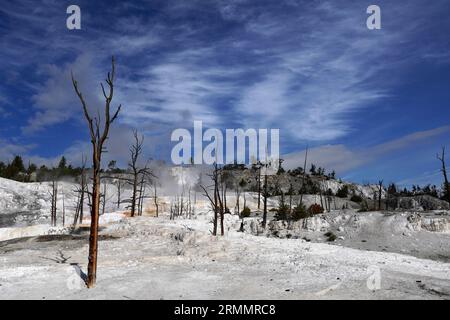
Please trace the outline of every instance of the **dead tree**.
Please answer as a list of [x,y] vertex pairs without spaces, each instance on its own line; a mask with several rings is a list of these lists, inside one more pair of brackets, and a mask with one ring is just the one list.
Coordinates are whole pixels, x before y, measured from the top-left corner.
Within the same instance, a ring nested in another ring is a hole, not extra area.
[[138,194],[140,190],[138,190],[140,182],[143,176],[150,175],[151,173],[146,165],[142,168],[139,167],[138,162],[143,148],[144,136],[139,137],[137,130],[133,130],[134,144],[130,148],[130,161],[128,165],[131,172],[131,179],[128,179],[128,183],[132,186],[132,193],[130,201],[130,214],[133,218],[139,210],[139,204],[140,198]]
[[104,215],[106,206],[106,199],[107,187],[107,183],[106,179],[103,179],[103,192],[101,192],[101,211],[101,215]]
[[227,206],[227,191],[229,187],[232,187],[232,183],[233,177],[229,172],[225,170],[221,170],[220,180],[222,192],[222,195],[224,210],[225,213],[229,213],[229,210]]
[[381,202],[383,187],[383,180],[380,180],[378,184],[378,210],[381,210]]
[[[219,189],[219,185],[220,173],[221,170],[215,162],[214,167],[212,174],[209,175],[214,185],[207,187],[200,185],[203,190],[205,195],[209,200],[214,214],[213,219],[213,229],[212,233],[215,237],[217,235],[218,223],[218,218],[220,214],[221,220],[221,235],[224,235],[224,223],[223,225],[224,210],[221,198],[221,194]],[[212,187],[213,189],[213,195],[210,195],[208,190]]]
[[51,195],[51,226],[55,227],[57,222],[57,207],[58,187],[58,183],[56,180],[56,178],[53,178],[51,186],[50,197]]
[[308,152],[308,148],[307,146],[305,153],[304,163],[302,179],[301,187],[300,198],[300,206],[302,206],[303,202],[303,195],[304,181],[306,173],[306,168]]
[[100,201],[100,177],[102,153],[104,152],[104,144],[108,138],[110,126],[116,119],[122,106],[120,104],[117,109],[111,117],[110,106],[113,98],[115,74],[115,60],[112,56],[112,68],[110,74],[108,71],[106,82],[109,88],[107,93],[102,83],[101,86],[102,92],[105,99],[105,103],[103,125],[102,129],[100,112],[98,112],[98,116],[93,118],[89,113],[87,104],[72,73],[72,83],[76,93],[82,105],[84,115],[88,125],[93,153],[92,152],[93,171],[92,175],[91,216],[90,234],[89,241],[89,256],[87,281],[86,282],[88,288],[94,287],[96,282],[98,243],[99,209]]
[[257,185],[258,201],[257,206],[259,211],[260,207],[261,199],[261,167],[262,165],[260,161],[258,161],[252,165],[252,169],[255,171],[256,175],[255,180]]
[[65,197],[64,190],[62,194],[63,197],[62,202],[63,206],[62,215],[62,223],[64,228],[65,224]]
[[121,201],[121,195],[123,180],[119,178],[114,180],[114,183],[117,189],[117,199],[116,201],[117,209],[121,208],[120,207]]
[[141,175],[141,178],[139,183],[138,200],[138,216],[142,216],[143,205],[145,194],[145,179],[144,175]]
[[448,179],[446,168],[445,157],[445,147],[442,147],[442,150],[441,155],[437,154],[436,156],[437,158],[441,163],[441,171],[444,179],[444,183],[443,187],[444,191],[444,196],[449,203],[450,205],[450,185]]
[[267,219],[267,200],[269,196],[268,190],[267,171],[264,175],[264,180],[263,191],[262,195],[263,197],[263,216],[262,227],[264,228],[266,227]]
[[139,184],[139,189],[138,194],[139,192],[138,199],[138,216],[142,216],[143,212],[144,204],[144,200],[148,198],[152,198],[150,196],[146,196],[147,186],[151,184],[152,180],[152,175],[146,166],[141,174],[141,178]]
[[157,188],[157,183],[155,182],[153,186],[154,186],[154,202],[156,213],[156,217],[160,216],[159,215],[159,207],[158,203]]
[[82,162],[81,171],[79,179],[79,185],[75,191],[78,193],[78,199],[74,217],[73,225],[76,226],[78,219],[80,224],[82,223],[84,211],[85,194],[87,190],[86,175],[86,165],[87,159],[83,154],[82,158]]

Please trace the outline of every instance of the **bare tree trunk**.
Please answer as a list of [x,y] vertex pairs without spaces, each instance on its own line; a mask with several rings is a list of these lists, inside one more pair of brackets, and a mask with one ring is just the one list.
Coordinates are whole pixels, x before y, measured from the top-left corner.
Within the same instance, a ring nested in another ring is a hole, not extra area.
[[131,217],[134,217],[135,215],[136,202],[137,192],[137,178],[136,176],[133,180],[132,198],[131,201]]
[[104,144],[108,137],[110,126],[118,116],[121,106],[119,105],[115,113],[111,116],[110,111],[110,105],[113,97],[115,73],[115,61],[112,56],[112,68],[111,73],[108,73],[106,81],[109,87],[109,93],[107,94],[103,85],[101,83],[102,92],[105,99],[105,109],[103,129],[101,129],[100,119],[100,115],[93,119],[89,114],[88,108],[83,96],[78,87],[79,86],[72,73],[72,83],[76,93],[82,105],[84,114],[88,125],[91,138],[91,142],[93,151],[92,155],[93,169],[92,201],[91,206],[91,221],[89,243],[88,274],[86,284],[88,288],[94,287],[96,282],[98,247],[98,234],[99,216],[100,194],[100,181],[101,157],[104,150]]
[[85,168],[87,159],[83,155],[82,158],[82,163],[80,181],[80,186],[77,190],[79,194],[76,212],[74,219],[73,225],[75,226],[77,224],[78,218],[81,225],[82,223],[84,211],[84,205],[85,193],[87,188],[86,183],[86,177]]
[[54,226],[56,226],[57,222],[57,207],[58,189],[58,185],[59,184],[55,183],[54,194],[54,199],[53,212]]
[[224,206],[224,210],[226,213],[227,207],[227,186],[225,182],[224,184],[223,198]]
[[139,206],[138,213],[139,211],[139,216],[142,216],[143,212],[143,207],[145,195],[146,190],[145,181],[145,176],[143,175],[141,179],[140,185],[139,198]]
[[104,215],[105,214],[106,202],[106,191],[107,193],[106,179],[103,183],[103,192],[101,196],[102,196],[102,213],[100,214]]
[[293,187],[291,182],[289,192],[289,212],[291,215],[292,211],[292,199]]
[[441,161],[441,171],[443,175],[444,181],[444,188],[445,196],[450,205],[450,185],[448,179],[446,168],[445,157],[445,147],[442,147],[442,151],[441,156],[437,155],[437,159]]
[[264,177],[264,185],[263,202],[263,216],[262,227],[264,228],[266,227],[267,219],[267,200],[268,196],[267,189],[267,174],[265,174]]
[[383,180],[380,180],[379,182],[379,186],[378,201],[378,209],[381,210],[381,200],[382,196],[383,184]]
[[57,202],[58,188],[58,184],[56,180],[54,178],[52,182],[51,201],[51,224],[54,228],[56,226],[57,222]]
[[121,199],[121,187],[122,183],[120,179],[118,179],[117,186],[117,209],[121,208],[120,207]]
[[258,179],[257,177],[258,185],[258,211],[260,208],[261,199],[260,201],[261,195],[261,168],[259,168],[258,171]]
[[159,215],[159,208],[158,204],[157,191],[157,187],[155,183],[154,188],[154,202],[156,210],[156,217],[160,216]]
[[75,227],[77,223],[79,215],[80,209],[79,210],[80,204],[80,194],[78,194],[77,197],[76,207],[74,216],[73,225]]
[[216,172],[217,170],[216,177],[216,185],[217,193],[218,205],[220,217],[221,221],[220,219],[221,234],[223,237],[224,233],[224,212],[225,210],[222,199],[221,198],[221,194],[219,188],[219,177],[220,171],[216,164]]
[[139,183],[139,189],[138,193],[139,195],[137,201],[137,206],[138,210],[137,211],[137,215],[140,216],[142,215],[142,207],[143,195],[143,191],[144,177],[143,174]]
[[63,197],[62,202],[63,200],[63,207],[62,218],[63,228],[65,225],[65,195],[63,190]]
[[304,181],[306,173],[307,156],[308,154],[308,148],[307,146],[305,154],[304,163],[302,179],[301,189],[300,196],[300,207],[303,203],[303,193]]
[[93,185],[92,196],[91,219],[90,230],[89,245],[88,268],[88,272],[87,285],[89,289],[94,286],[96,282],[97,265],[98,249],[98,236],[100,195],[99,191],[100,187],[100,176],[99,172],[100,162],[97,155],[94,151],[94,164]]
[[151,174],[146,165],[143,169],[138,167],[138,159],[142,152],[143,144],[144,140],[144,136],[139,137],[137,132],[135,129],[133,133],[134,139],[134,143],[130,149],[131,160],[129,164],[129,169],[130,167],[132,173],[132,177],[129,182],[132,186],[132,190],[131,203],[130,207],[131,209],[131,217],[136,216],[136,210],[139,216],[140,200],[140,195],[138,198],[138,186],[140,182],[139,178],[140,174],[144,180],[145,176]]
[[86,177],[83,169],[82,174],[81,181],[81,186],[80,205],[80,209],[79,222],[81,225],[84,217],[84,203],[86,188],[87,188],[86,183]]
[[219,183],[219,174],[220,170],[215,162],[213,172],[210,176],[214,184],[213,186],[214,188],[212,197],[208,192],[207,188],[202,185],[199,186],[204,190],[204,194],[209,200],[214,213],[213,220],[213,228],[212,235],[216,236],[218,227],[218,217],[220,213],[222,220],[222,236],[224,232],[223,223],[223,205],[220,198]]
[[240,214],[240,192],[239,185],[236,189],[236,205],[238,214]]

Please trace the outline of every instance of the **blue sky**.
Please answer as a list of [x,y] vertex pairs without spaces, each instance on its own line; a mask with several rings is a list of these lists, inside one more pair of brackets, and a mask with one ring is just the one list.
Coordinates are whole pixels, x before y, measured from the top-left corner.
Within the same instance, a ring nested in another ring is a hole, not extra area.
[[[310,159],[330,169],[335,169],[340,177],[360,182],[371,182],[380,179],[408,185],[412,183],[440,183],[436,155],[442,145],[450,147],[450,38],[449,1],[296,1],[205,0],[201,1],[87,1],[25,0],[2,2],[0,8],[0,159],[7,160],[18,153],[38,163],[53,163],[63,154],[76,164],[89,149],[88,132],[70,81],[70,70],[73,70],[90,105],[94,107],[102,105],[99,83],[108,71],[110,55],[115,54],[117,61],[117,77],[115,102],[123,104],[123,110],[112,132],[105,160],[114,159],[126,165],[132,127],[145,134],[146,156],[167,160],[171,149],[170,134],[174,128],[191,128],[194,120],[202,120],[205,126],[220,128],[280,128],[281,152],[286,159],[286,166],[301,165],[306,144],[310,149]],[[371,4],[380,5],[382,15],[382,30],[366,29],[366,8]],[[67,30],[66,25],[66,9],[72,3],[81,7],[81,30]]]

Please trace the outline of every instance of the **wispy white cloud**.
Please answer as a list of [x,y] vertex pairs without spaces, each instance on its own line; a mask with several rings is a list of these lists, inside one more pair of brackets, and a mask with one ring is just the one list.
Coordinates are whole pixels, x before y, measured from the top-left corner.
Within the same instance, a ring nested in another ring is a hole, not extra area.
[[[382,37],[374,35],[368,36],[367,31],[358,22],[361,18],[357,11],[346,6],[345,11],[336,5],[327,2],[327,6],[322,3],[317,6],[311,6],[306,17],[285,16],[263,14],[248,23],[248,30],[262,36],[263,41],[268,42],[273,41],[274,45],[262,52],[267,57],[272,57],[263,79],[243,89],[241,102],[236,111],[249,116],[254,114],[253,122],[268,126],[281,125],[290,138],[314,141],[330,141],[349,133],[352,128],[352,112],[367,108],[387,96],[387,83],[372,80],[374,75],[378,74],[389,66],[381,67],[373,62],[381,59],[399,35],[385,33]],[[306,30],[308,34],[298,33],[299,30]]]
[[52,64],[43,66],[41,72],[46,75],[47,79],[43,85],[36,88],[36,94],[32,96],[33,105],[36,111],[33,116],[28,119],[27,125],[22,128],[24,133],[29,134],[43,129],[49,126],[62,123],[76,116],[77,119],[82,120],[80,103],[74,91],[71,81],[71,71],[73,71],[89,107],[95,112],[102,102],[100,87],[100,81],[102,81],[104,75],[96,68],[91,55],[87,54],[78,57],[73,63],[69,63],[60,67]]
[[13,157],[17,155],[21,155],[30,152],[33,148],[37,147],[35,145],[31,144],[26,145],[22,144],[18,144],[11,141],[9,141],[5,139],[0,139],[0,161],[8,162],[8,161],[12,160]]
[[[373,159],[421,139],[415,136],[365,149],[351,148],[339,143],[339,139],[352,133],[365,111],[382,105],[394,92],[395,85],[402,80],[397,70],[410,66],[413,56],[432,61],[446,60],[443,49],[426,44],[417,46],[414,35],[424,31],[425,21],[444,2],[417,10],[419,2],[411,2],[406,6],[389,2],[389,11],[383,13],[383,29],[374,33],[365,28],[365,7],[351,2],[315,1],[256,2],[247,0],[219,1],[165,1],[161,7],[153,8],[151,2],[117,3],[104,15],[116,17],[114,23],[91,16],[89,12],[83,11],[83,22],[86,29],[80,32],[67,32],[59,14],[64,5],[56,1],[45,1],[36,6],[35,1],[23,0],[18,5],[8,4],[1,8],[18,26],[0,38],[0,68],[16,73],[15,84],[29,88],[32,107],[22,133],[29,135],[67,121],[84,122],[78,101],[70,82],[70,70],[73,69],[91,107],[95,108],[103,105],[99,84],[109,69],[109,56],[116,53],[118,74],[114,101],[124,105],[110,144],[112,158],[127,153],[131,127],[136,127],[147,134],[149,154],[162,154],[170,145],[169,133],[174,127],[190,125],[193,120],[203,120],[206,126],[224,128],[233,127],[280,128],[284,144],[295,146],[307,140],[324,146],[313,149],[311,156],[342,172],[372,161],[363,153],[368,150]],[[62,151],[76,156],[85,145],[75,143],[73,148]],[[36,8],[34,14],[30,15],[29,7]],[[144,10],[152,15],[141,14]]]

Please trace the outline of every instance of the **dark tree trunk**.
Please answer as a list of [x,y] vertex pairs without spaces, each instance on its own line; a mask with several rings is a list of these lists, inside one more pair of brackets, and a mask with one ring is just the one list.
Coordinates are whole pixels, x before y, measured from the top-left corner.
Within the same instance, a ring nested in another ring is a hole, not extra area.
[[263,218],[262,225],[264,229],[266,227],[267,219],[267,199],[268,195],[267,190],[267,174],[265,174],[264,177],[264,186],[263,203]]
[[52,191],[51,196],[52,194],[51,215],[51,224],[54,228],[56,226],[57,222],[57,204],[58,188],[58,184],[56,180],[53,180],[52,183]]
[[437,159],[441,161],[441,171],[443,175],[444,180],[444,184],[443,188],[445,193],[444,196],[449,203],[450,205],[450,185],[448,179],[446,168],[445,157],[445,147],[442,147],[442,151],[441,156],[437,155]]
[[87,285],[89,289],[94,286],[96,282],[97,263],[98,251],[98,235],[99,215],[100,193],[99,191],[100,187],[100,174],[99,176],[100,163],[97,155],[94,152],[94,166],[93,183],[92,198],[91,219],[90,230],[89,245],[88,268],[88,272]]
[[306,173],[306,168],[308,152],[308,147],[307,147],[305,152],[304,165],[303,170],[302,181],[300,195],[300,207],[303,203],[303,195],[304,181]]
[[80,90],[77,82],[72,73],[72,83],[76,93],[82,105],[84,115],[88,125],[92,147],[93,177],[91,211],[91,221],[89,241],[88,274],[86,284],[88,288],[94,287],[96,282],[97,263],[98,243],[99,210],[100,200],[100,180],[101,160],[102,152],[104,152],[104,144],[108,137],[110,126],[118,116],[121,106],[119,105],[115,113],[111,116],[110,111],[110,105],[113,99],[115,72],[115,60],[112,56],[112,68],[111,73],[108,73],[106,81],[109,87],[109,92],[107,93],[102,83],[101,86],[102,92],[105,99],[104,120],[103,129],[101,129],[100,116],[96,118],[92,118],[89,113],[88,107]]
[[258,211],[260,208],[260,204],[261,200],[260,202],[261,194],[261,168],[259,168],[258,171],[257,184],[258,182]]
[[81,180],[82,179],[81,186],[80,205],[80,209],[79,222],[81,225],[84,217],[84,204],[86,188],[86,176],[84,171],[83,169]]
[[65,196],[63,192],[63,207],[62,218],[63,228],[65,225]]
[[118,179],[117,190],[117,209],[121,208],[120,207],[121,199],[121,183],[123,183],[119,180]]
[[157,194],[157,187],[155,183],[154,190],[154,202],[156,210],[156,217],[160,216],[159,215],[159,208]]
[[379,183],[378,201],[378,209],[381,210],[382,210],[381,205],[382,194],[383,186],[383,180],[380,180]]

